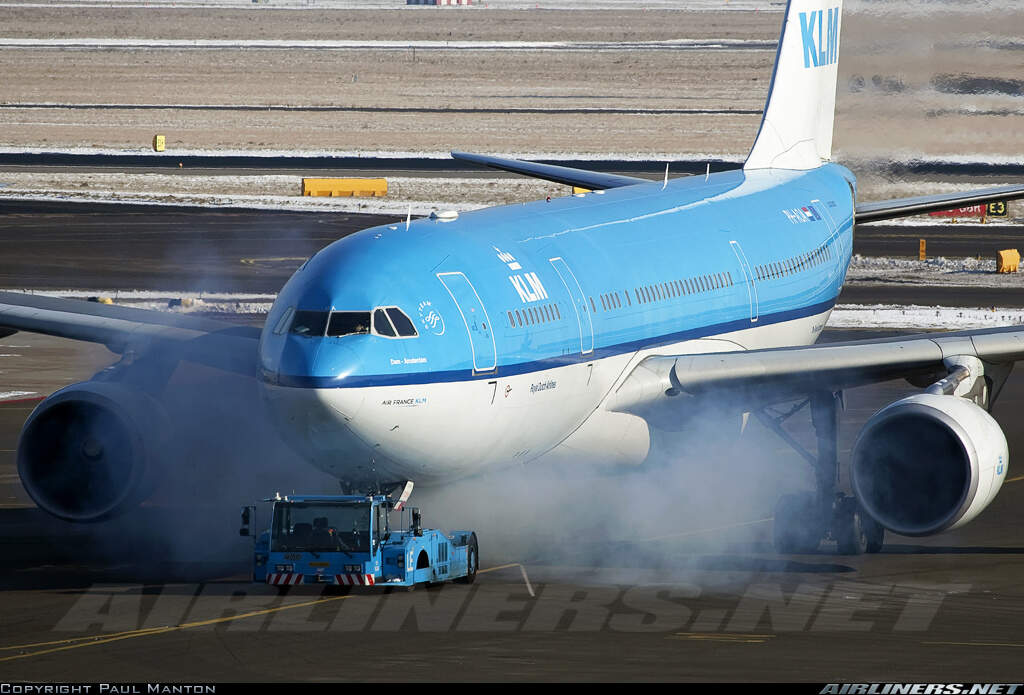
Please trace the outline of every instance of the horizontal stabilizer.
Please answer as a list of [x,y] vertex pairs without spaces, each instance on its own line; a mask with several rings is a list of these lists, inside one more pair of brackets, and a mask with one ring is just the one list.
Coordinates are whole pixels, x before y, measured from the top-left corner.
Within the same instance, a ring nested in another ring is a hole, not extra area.
[[595,190],[601,190],[652,182],[648,179],[610,174],[554,165],[483,155],[452,151],[451,156],[455,159],[474,163],[535,178],[543,179],[557,183]]
[[981,189],[966,192],[897,199],[870,203],[856,204],[855,219],[857,223],[863,223],[916,215],[930,212],[947,210],[998,201],[1003,201],[1024,198],[1024,186],[1004,186]]

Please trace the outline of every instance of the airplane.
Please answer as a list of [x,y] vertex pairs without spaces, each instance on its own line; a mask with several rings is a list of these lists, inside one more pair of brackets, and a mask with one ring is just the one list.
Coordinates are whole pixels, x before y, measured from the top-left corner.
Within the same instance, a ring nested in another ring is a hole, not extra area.
[[[39,507],[64,520],[87,523],[121,514],[150,496],[162,471],[160,394],[174,365],[183,359],[256,378],[279,434],[303,458],[352,489],[382,479],[442,483],[568,451],[582,461],[640,465],[648,457],[657,424],[725,402],[781,431],[781,418],[767,415],[769,406],[792,402],[810,407],[818,452],[808,456],[815,491],[782,496],[776,507],[773,540],[780,553],[810,552],[829,539],[844,553],[878,552],[886,530],[906,535],[930,535],[966,524],[994,498],[1007,474],[1007,439],[989,413],[1015,361],[1024,358],[1024,327],[1010,327],[816,345],[845,281],[856,224],[1024,196],[1024,186],[992,187],[964,193],[861,203],[854,173],[831,160],[842,0],[789,0],[762,123],[742,169],[657,181],[456,151],[454,158],[590,190],[565,197],[381,225],[338,239],[309,258],[282,287],[261,329],[233,326],[212,319],[0,292],[0,332],[28,331],[105,344],[123,358],[96,378],[61,389],[42,401],[24,424],[16,455],[23,486]],[[837,425],[843,390],[901,377],[923,389],[876,412],[861,431],[849,460],[853,495],[838,491]]]

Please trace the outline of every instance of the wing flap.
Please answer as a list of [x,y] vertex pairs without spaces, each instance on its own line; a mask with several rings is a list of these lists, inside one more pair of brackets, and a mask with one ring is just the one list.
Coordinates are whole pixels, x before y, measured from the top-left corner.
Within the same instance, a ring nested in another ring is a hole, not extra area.
[[451,156],[455,159],[475,163],[492,168],[550,181],[557,183],[595,190],[601,190],[652,182],[648,179],[618,175],[560,166],[456,151],[452,151]]
[[953,194],[942,194],[857,204],[855,214],[856,223],[873,222],[957,208],[1003,200],[1012,200],[1024,198],[1024,186],[1000,186]]

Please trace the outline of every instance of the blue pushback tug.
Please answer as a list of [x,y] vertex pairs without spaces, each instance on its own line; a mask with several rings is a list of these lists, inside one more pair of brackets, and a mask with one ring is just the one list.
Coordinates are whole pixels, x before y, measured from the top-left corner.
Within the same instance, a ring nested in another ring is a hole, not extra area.
[[[451,580],[469,584],[475,580],[479,562],[477,535],[471,531],[457,531],[447,534],[437,529],[422,529],[420,510],[411,507],[411,523],[406,530],[391,530],[389,513],[402,510],[413,485],[408,483],[399,501],[382,494],[324,496],[320,495],[278,496],[264,501],[272,503],[271,526],[255,538],[252,575],[252,581],[284,588],[299,585],[324,585],[410,587],[424,583],[439,583]],[[255,519],[255,505],[243,508],[240,536],[252,536],[250,528]]]

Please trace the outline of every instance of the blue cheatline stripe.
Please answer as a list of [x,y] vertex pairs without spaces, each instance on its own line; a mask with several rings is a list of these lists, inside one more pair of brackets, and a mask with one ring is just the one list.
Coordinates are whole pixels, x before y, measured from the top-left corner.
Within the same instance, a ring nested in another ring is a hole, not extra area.
[[[565,355],[509,365],[500,365],[494,370],[478,374],[468,369],[413,373],[347,376],[342,378],[280,375],[275,383],[281,386],[303,388],[355,388],[379,386],[418,385],[462,381],[487,380],[542,371],[574,364],[585,363],[630,352],[752,328],[786,322],[819,314],[832,308],[835,304],[836,298],[806,307],[760,316],[756,324],[751,324],[750,317],[649,338],[598,348],[586,355]],[[267,375],[269,381],[274,382],[272,375]]]

